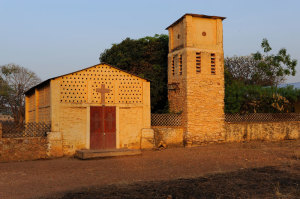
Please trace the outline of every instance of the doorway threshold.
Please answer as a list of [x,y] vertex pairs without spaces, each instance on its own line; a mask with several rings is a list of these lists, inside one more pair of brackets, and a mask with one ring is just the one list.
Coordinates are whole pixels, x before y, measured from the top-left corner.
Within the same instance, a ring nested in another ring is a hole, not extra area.
[[102,158],[115,157],[126,156],[139,155],[142,153],[140,149],[106,149],[102,150],[77,150],[75,154],[75,157],[82,160],[91,159]]

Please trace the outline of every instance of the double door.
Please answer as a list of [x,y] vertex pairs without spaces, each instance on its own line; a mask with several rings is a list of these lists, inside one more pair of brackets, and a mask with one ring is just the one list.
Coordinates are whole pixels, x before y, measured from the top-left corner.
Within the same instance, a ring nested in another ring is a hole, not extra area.
[[90,107],[90,149],[115,149],[116,147],[116,107],[102,106],[98,106],[100,107]]

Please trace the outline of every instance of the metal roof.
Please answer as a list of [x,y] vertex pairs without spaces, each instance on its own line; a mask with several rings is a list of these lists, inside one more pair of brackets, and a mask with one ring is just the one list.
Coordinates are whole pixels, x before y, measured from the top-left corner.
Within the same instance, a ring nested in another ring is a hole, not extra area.
[[226,19],[226,17],[214,16],[210,16],[208,15],[198,14],[187,13],[185,14],[180,18],[173,23],[169,26],[166,28],[166,30],[173,26],[177,24],[186,16],[198,17],[203,18],[219,19],[223,19],[222,20]]

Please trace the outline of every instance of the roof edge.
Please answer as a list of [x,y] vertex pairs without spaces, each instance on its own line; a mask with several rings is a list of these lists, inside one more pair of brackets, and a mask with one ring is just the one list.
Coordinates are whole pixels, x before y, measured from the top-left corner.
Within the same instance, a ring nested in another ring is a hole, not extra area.
[[166,28],[167,31],[170,27],[171,27],[179,23],[184,17],[188,16],[197,17],[204,18],[219,19],[223,20],[227,18],[225,17],[218,16],[214,16],[199,14],[187,13],[185,14],[173,23]]

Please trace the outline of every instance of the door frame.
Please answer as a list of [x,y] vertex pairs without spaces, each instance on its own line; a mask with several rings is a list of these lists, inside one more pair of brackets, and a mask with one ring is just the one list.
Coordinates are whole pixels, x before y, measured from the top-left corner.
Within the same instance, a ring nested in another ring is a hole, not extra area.
[[[89,105],[88,104],[87,109],[86,113],[87,111],[86,119],[87,117],[86,125],[87,123],[86,128],[86,149],[90,149],[90,132],[91,134],[90,129],[90,108],[93,107],[99,107],[102,105]],[[120,148],[119,131],[119,106],[113,106],[116,107],[116,149],[118,149]]]

